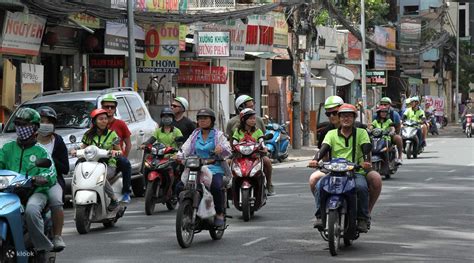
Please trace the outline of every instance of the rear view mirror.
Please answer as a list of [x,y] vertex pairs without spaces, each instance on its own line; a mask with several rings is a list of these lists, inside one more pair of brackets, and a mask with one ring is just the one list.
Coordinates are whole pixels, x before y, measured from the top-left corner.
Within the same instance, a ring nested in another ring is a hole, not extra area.
[[290,124],[290,121],[286,121],[285,124],[288,125]]
[[52,161],[49,159],[46,158],[42,158],[35,161],[35,166],[41,168],[48,168],[52,165]]
[[266,119],[270,119],[271,118],[267,115],[264,115],[265,120]]
[[261,137],[265,140],[271,140],[273,138],[273,134],[271,133],[269,133]]

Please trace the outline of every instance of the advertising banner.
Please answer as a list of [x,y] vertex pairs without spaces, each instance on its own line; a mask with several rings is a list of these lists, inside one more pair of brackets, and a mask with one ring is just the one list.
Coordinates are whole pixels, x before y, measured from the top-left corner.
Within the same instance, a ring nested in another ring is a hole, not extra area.
[[38,56],[40,47],[45,28],[46,19],[38,16],[17,12],[13,13],[6,10],[4,18],[2,33],[0,40],[0,53],[5,53],[25,55]]
[[145,25],[145,49],[144,60],[137,62],[137,73],[177,73],[179,69],[179,23],[160,23],[162,24],[150,25]]
[[246,51],[253,52],[270,52],[273,50],[274,32],[275,21],[271,13],[266,15],[253,15],[248,17],[247,31],[246,42]]
[[349,32],[348,35],[348,59],[353,60],[361,60],[361,50],[362,44],[353,34]]
[[272,14],[274,18],[275,23],[274,34],[274,39],[273,43],[274,47],[281,48],[287,48],[288,46],[288,25],[286,21],[286,18],[284,13],[276,12],[272,12]]
[[[375,26],[375,34],[374,41],[378,44],[388,48],[395,49],[396,43],[396,32],[394,28],[383,27],[379,26]],[[395,56],[391,56],[375,51],[375,63],[374,68],[382,70],[396,70],[396,60]]]
[[230,54],[230,32],[206,32],[200,31],[202,32],[197,32],[196,36],[197,54],[200,57],[228,57]]
[[[127,25],[122,23],[110,22],[106,22],[106,33],[104,39],[104,54],[113,55],[123,55],[128,56],[128,32]],[[136,58],[143,58],[144,50],[144,44],[145,34],[143,28],[135,25],[134,31]]]
[[246,44],[246,32],[247,26],[239,19],[235,20],[229,20],[224,22],[214,23],[196,23],[191,26],[191,31],[226,31],[230,32],[230,55],[227,59],[237,59],[242,60],[245,58]]
[[189,26],[187,25],[181,24],[179,27],[179,49],[180,51],[184,51],[186,48],[186,35],[187,35],[189,30]]
[[180,72],[178,76],[178,83],[185,84],[226,84],[227,80],[227,67],[209,66],[208,67],[202,66],[180,66]]
[[39,65],[23,63],[21,65],[21,103],[31,99],[39,93],[43,92],[44,72],[44,65]]

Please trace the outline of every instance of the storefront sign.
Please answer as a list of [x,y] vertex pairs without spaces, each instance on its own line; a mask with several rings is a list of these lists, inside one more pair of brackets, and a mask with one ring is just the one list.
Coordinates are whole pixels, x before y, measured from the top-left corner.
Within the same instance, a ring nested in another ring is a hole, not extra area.
[[206,32],[200,31],[202,32],[197,32],[196,36],[197,50],[197,55],[200,57],[228,57],[230,54],[230,32]]
[[387,84],[387,82],[386,71],[368,70],[367,69],[366,76],[366,81],[367,85],[372,86],[380,86],[378,87],[386,86]]
[[150,12],[158,12],[179,11],[186,11],[187,7],[187,0],[136,0],[135,3],[135,11]]
[[162,24],[150,25],[145,25],[145,50],[144,61],[140,61],[137,65],[137,72],[142,73],[177,73],[179,68],[179,23],[160,23]]
[[[127,25],[122,23],[111,22],[107,22],[106,25],[105,43],[105,47],[104,54],[111,55],[123,55],[128,56],[128,32]],[[144,42],[145,36],[143,28],[135,25],[134,31],[136,58],[143,58],[144,50]]]
[[283,48],[287,48],[288,46],[288,25],[286,21],[286,18],[284,13],[276,12],[272,12],[275,21],[274,38],[274,44],[273,42],[274,47]]
[[227,80],[227,67],[219,67],[213,66],[209,67],[191,66],[180,66],[180,72],[178,76],[178,83],[185,84],[226,84]]
[[433,111],[434,109],[436,117],[437,116],[444,116],[444,113],[445,103],[444,97],[430,96],[425,96],[425,110],[429,110]]
[[96,17],[83,13],[77,13],[73,15],[70,15],[69,17],[70,19],[81,25],[91,28],[100,28],[100,19]]
[[43,92],[44,72],[44,66],[32,64],[22,63],[21,66],[21,103],[31,99],[39,93]]
[[3,24],[2,36],[0,42],[0,53],[5,53],[38,56],[45,27],[46,19],[38,16],[17,12],[14,13],[6,11],[5,14],[5,18]]
[[273,47],[274,33],[274,26],[275,24],[273,16],[271,15],[253,15],[248,17],[247,32],[246,42],[247,44],[246,51],[251,52],[268,52],[272,51]]
[[187,35],[189,30],[189,26],[187,25],[181,24],[179,27],[179,49],[180,51],[184,51],[186,48],[186,35]]
[[92,68],[124,68],[125,66],[125,56],[115,55],[89,55],[89,67]]
[[229,20],[217,23],[196,23],[191,26],[191,31],[212,31],[216,32],[221,31],[226,31],[230,32],[230,55],[228,58],[229,60],[236,59],[242,60],[245,58],[246,44],[246,31],[247,25],[243,23],[240,19],[235,20]]
[[253,60],[251,61],[229,61],[228,67],[229,65],[229,70],[240,71],[254,71],[255,69],[255,61]]

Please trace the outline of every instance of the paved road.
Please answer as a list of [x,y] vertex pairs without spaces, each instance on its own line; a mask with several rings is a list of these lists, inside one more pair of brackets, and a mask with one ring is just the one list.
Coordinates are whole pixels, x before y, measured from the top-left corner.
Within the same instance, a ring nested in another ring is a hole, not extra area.
[[197,234],[191,249],[181,249],[177,243],[174,229],[175,211],[168,212],[164,206],[157,206],[158,212],[152,216],[145,216],[143,198],[134,198],[124,218],[113,229],[103,229],[101,224],[94,225],[93,231],[85,236],[76,233],[71,209],[67,209],[64,237],[68,245],[67,249],[58,255],[58,262],[318,262],[381,261],[400,262],[412,261],[423,262],[474,262],[474,229],[472,223],[474,219],[474,139],[464,138],[459,135],[429,139],[427,150],[416,160],[406,160],[403,166],[392,179],[384,181],[382,194],[372,215],[372,229],[357,240],[352,247],[343,248],[339,256],[331,258],[326,243],[312,227],[314,204],[306,183],[311,170],[305,168],[306,162],[276,164],[274,179],[278,195],[270,197],[267,205],[249,222],[243,222],[237,210],[230,208],[230,225],[221,241],[212,241],[207,233]]

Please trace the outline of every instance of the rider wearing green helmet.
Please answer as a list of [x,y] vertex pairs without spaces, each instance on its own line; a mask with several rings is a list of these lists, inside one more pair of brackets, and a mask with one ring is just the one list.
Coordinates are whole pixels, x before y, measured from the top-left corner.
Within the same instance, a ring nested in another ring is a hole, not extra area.
[[127,203],[131,201],[130,194],[131,180],[131,176],[132,170],[130,161],[127,158],[130,151],[132,147],[131,140],[131,133],[127,125],[124,121],[115,118],[115,114],[117,109],[118,104],[118,100],[115,95],[110,93],[103,96],[101,102],[101,107],[107,111],[108,123],[107,128],[112,131],[116,133],[120,139],[120,147],[122,151],[123,155],[116,158],[117,171],[118,170],[122,172],[123,181],[123,185],[122,192],[123,196],[121,201]]
[[[381,107],[388,108],[388,117],[393,123],[395,130],[395,134],[391,135],[392,142],[396,144],[397,146],[398,153],[398,157],[395,161],[399,166],[400,164],[401,166],[403,157],[402,153],[403,147],[403,143],[402,139],[400,135],[401,125],[401,118],[398,112],[394,110],[391,108],[392,102],[392,100],[388,97],[382,97],[379,103]],[[379,116],[375,115],[374,115],[374,121]]]
[[56,172],[53,162],[49,168],[36,167],[35,162],[40,159],[52,159],[47,150],[38,144],[36,138],[37,131],[39,127],[41,118],[38,112],[30,108],[20,108],[14,115],[14,123],[17,136],[17,140],[6,143],[0,150],[0,168],[17,172],[24,174],[28,173],[35,185],[34,192],[28,199],[25,211],[25,221],[38,257],[45,257],[45,252],[53,250],[53,245],[49,239],[44,233],[43,227],[44,223],[41,213],[47,204],[49,189],[57,183]]

